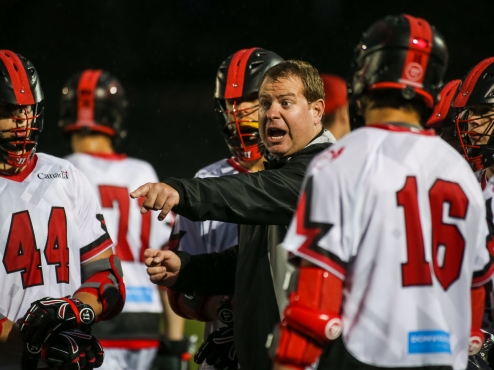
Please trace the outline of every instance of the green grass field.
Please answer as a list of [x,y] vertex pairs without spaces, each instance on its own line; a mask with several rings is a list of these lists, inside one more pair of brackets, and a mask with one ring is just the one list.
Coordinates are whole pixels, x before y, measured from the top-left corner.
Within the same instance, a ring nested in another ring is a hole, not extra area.
[[[204,325],[204,323],[196,321],[190,320],[186,320],[185,325],[185,334],[188,338],[194,335],[197,336],[197,340],[195,343],[194,353],[202,343],[203,339]],[[191,359],[189,363],[190,363],[190,370],[196,370],[198,369],[198,365],[194,363],[193,359]]]

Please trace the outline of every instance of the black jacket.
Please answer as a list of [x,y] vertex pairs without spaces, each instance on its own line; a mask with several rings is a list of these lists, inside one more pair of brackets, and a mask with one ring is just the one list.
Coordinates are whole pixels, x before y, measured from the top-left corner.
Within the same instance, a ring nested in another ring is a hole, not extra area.
[[309,163],[314,156],[329,146],[331,139],[327,133],[321,133],[307,147],[290,157],[267,162],[266,171],[213,178],[184,180],[168,179],[163,181],[175,188],[180,193],[180,204],[172,209],[177,213],[194,221],[215,220],[239,224],[239,245],[220,253],[193,255],[178,251],[182,264],[178,280],[172,288],[188,294],[214,295],[235,293],[234,306],[235,317],[234,324],[235,345],[242,370],[270,370],[272,365],[265,348],[266,338],[280,318],[280,314],[286,304],[286,294],[281,290],[286,273],[293,269],[288,265],[286,252],[278,246],[282,241],[295,210],[304,175]]

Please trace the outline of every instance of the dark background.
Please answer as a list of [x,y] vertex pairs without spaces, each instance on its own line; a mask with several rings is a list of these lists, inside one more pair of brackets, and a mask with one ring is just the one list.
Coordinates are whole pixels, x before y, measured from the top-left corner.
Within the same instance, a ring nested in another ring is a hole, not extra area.
[[69,154],[70,148],[58,131],[59,98],[63,84],[73,73],[88,68],[100,68],[110,71],[121,80],[130,102],[129,116],[126,122],[129,134],[121,149],[129,155],[145,159],[153,164],[161,178],[167,176],[190,177],[201,167],[229,155],[216,123],[213,107],[213,93],[215,73],[222,60],[239,49],[257,46],[275,51],[286,59],[302,59],[310,62],[321,71],[347,76],[353,48],[362,33],[374,21],[388,14],[406,13],[425,18],[443,34],[449,47],[451,63],[445,80],[460,78],[479,61],[494,54],[494,0],[455,1],[437,0],[422,1],[396,0],[276,0],[252,1],[198,0],[0,0],[1,36],[0,48],[13,50],[31,60],[39,72],[45,95],[45,129],[41,137],[39,151],[61,156]]

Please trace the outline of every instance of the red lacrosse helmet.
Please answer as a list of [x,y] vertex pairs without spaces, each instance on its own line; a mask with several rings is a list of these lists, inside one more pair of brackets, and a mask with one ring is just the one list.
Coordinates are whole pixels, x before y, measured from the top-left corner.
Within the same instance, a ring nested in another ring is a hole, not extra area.
[[451,106],[457,108],[456,123],[456,129],[465,158],[469,161],[474,171],[477,171],[494,165],[494,57],[490,57],[482,61],[473,68],[462,81],[457,94]]
[[[243,161],[255,161],[262,157],[264,145],[259,137],[258,122],[244,118],[259,109],[258,105],[243,109],[236,109],[242,100],[256,98],[262,78],[268,69],[282,61],[281,57],[270,51],[259,48],[241,49],[226,59],[219,67],[216,77],[216,86],[214,96],[218,122],[228,147],[233,155]],[[233,100],[233,108],[228,111],[225,100]]]
[[67,81],[62,90],[60,118],[59,125],[62,129],[64,133],[69,134],[76,131],[85,132],[95,132],[105,134],[113,138],[114,140],[124,138],[126,133],[123,129],[123,120],[126,114],[127,100],[126,101],[124,90],[118,79],[106,71],[89,69],[74,75]]
[[[21,168],[29,164],[35,153],[39,135],[43,128],[43,105],[44,97],[37,72],[31,62],[21,55],[8,50],[0,50],[0,94],[1,112],[2,118],[9,118],[17,122],[17,127],[0,131],[0,161],[16,168]],[[19,112],[14,115],[10,112]]]

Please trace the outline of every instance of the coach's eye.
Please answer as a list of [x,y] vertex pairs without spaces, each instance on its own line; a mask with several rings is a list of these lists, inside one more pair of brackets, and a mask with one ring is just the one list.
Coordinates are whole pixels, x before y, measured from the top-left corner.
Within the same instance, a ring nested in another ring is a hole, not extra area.
[[267,101],[263,100],[262,99],[259,103],[259,107],[263,109],[269,109],[269,108],[271,105],[271,103]]

